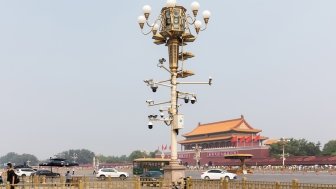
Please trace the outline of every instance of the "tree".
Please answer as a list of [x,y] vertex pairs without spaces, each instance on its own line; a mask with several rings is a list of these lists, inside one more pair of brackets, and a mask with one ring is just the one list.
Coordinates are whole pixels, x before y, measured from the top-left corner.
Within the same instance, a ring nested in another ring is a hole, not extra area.
[[34,155],[28,154],[24,154],[20,155],[14,152],[10,152],[4,156],[0,157],[0,163],[1,165],[5,164],[9,162],[13,163],[17,165],[20,165],[28,163],[29,160],[29,165],[37,165],[39,161],[38,160]]
[[140,158],[142,158],[149,157],[149,156],[146,152],[138,150],[134,151],[129,155],[129,160],[132,161],[135,159]]
[[331,140],[325,144],[323,148],[322,154],[325,155],[336,155],[336,140]]
[[97,158],[100,162],[109,163],[121,163],[128,162],[129,160],[127,156],[125,155],[119,156],[121,157],[117,156],[110,156],[98,155]]
[[94,152],[90,151],[86,149],[70,149],[72,150],[65,151],[57,154],[56,156],[58,157],[67,159],[71,161],[75,161],[80,164],[91,164],[93,160],[93,156],[94,158],[95,156]]
[[154,158],[157,153],[161,151],[158,150],[153,151],[155,152],[150,152],[149,155],[150,157]]
[[[305,139],[295,139],[291,138],[291,139],[284,143],[285,153],[290,155],[297,156],[312,156],[321,155],[320,144],[318,141],[315,145],[313,142],[309,142]],[[282,146],[281,142],[277,142],[279,143],[272,144],[270,147],[270,154],[273,156],[281,156],[282,154]]]

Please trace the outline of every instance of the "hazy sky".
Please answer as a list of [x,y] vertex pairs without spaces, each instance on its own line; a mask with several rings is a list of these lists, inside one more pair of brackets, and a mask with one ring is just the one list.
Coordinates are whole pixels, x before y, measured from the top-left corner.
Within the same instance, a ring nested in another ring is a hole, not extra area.
[[[138,149],[153,151],[163,144],[170,144],[170,132],[168,127],[158,122],[151,131],[147,127],[147,115],[157,113],[157,108],[148,108],[145,101],[151,99],[158,101],[169,100],[169,89],[160,87],[155,94],[144,84],[143,79],[154,78],[158,80],[168,79],[170,75],[156,67],[159,58],[163,57],[167,59],[167,47],[154,45],[150,36],[142,36],[136,20],[142,12],[142,5],[151,4],[153,12],[151,19],[156,18],[166,1],[151,0],[121,1],[102,0],[98,1],[86,0],[0,0],[0,126],[1,130],[0,145],[0,157],[12,151],[33,154],[42,160],[64,150],[86,148],[98,154],[111,155],[124,155]],[[212,13],[208,29],[201,33],[196,41],[185,47],[186,51],[192,51],[196,56],[186,62],[185,67],[197,74],[185,81],[207,81],[208,76],[212,76],[214,84],[210,87],[206,85],[181,86],[180,91],[197,93],[198,101],[195,105],[183,104],[179,111],[185,115],[185,127],[181,132],[190,132],[199,122],[206,123],[238,118],[242,114],[252,127],[263,130],[262,135],[272,138],[288,137],[305,138],[313,142],[326,142],[335,138],[336,128],[336,73],[336,0],[238,0],[210,1],[200,0],[201,10],[209,9]],[[177,1],[188,9],[192,1]]]

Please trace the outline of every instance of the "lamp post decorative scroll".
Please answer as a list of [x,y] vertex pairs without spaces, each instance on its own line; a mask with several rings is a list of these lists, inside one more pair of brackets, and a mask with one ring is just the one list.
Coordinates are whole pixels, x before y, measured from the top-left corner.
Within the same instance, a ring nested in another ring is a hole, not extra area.
[[[197,101],[195,93],[182,92],[177,90],[177,85],[188,84],[212,84],[212,80],[210,77],[208,82],[180,82],[176,79],[185,78],[194,75],[192,71],[184,69],[184,61],[195,56],[190,52],[185,52],[183,47],[187,44],[195,41],[197,37],[191,33],[193,27],[197,36],[201,30],[202,31],[206,29],[211,15],[210,11],[206,10],[203,13],[203,19],[206,26],[202,29],[202,22],[196,19],[200,5],[197,1],[191,4],[192,15],[187,13],[187,9],[177,4],[175,0],[168,0],[166,4],[161,10],[161,12],[157,18],[151,23],[149,23],[149,19],[151,12],[151,8],[148,4],[143,7],[143,15],[138,17],[138,23],[143,34],[146,35],[152,34],[152,38],[157,45],[165,44],[168,48],[168,67],[164,66],[166,61],[164,58],[159,59],[158,67],[163,69],[170,74],[170,79],[162,81],[155,81],[151,79],[143,81],[151,88],[153,92],[157,91],[159,86],[170,87],[171,99],[165,102],[156,103],[152,100],[147,100],[148,106],[153,106],[167,104],[171,105],[166,109],[160,108],[160,115],[149,115],[148,129],[153,129],[153,122],[157,122],[160,121],[171,127],[171,159],[169,167],[165,168],[165,179],[169,179],[173,182],[177,182],[182,177],[184,177],[184,167],[180,166],[177,159],[177,136],[179,132],[179,129],[183,128],[184,117],[182,114],[178,114],[178,99],[183,99],[185,103],[191,102],[193,104]],[[149,28],[147,32],[144,29],[146,24]],[[163,111],[167,111],[168,115],[165,117]]]

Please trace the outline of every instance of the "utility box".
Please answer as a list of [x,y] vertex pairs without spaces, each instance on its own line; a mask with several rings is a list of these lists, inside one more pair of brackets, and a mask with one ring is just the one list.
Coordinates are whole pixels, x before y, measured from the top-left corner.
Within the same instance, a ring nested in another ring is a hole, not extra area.
[[175,114],[173,121],[174,129],[182,129],[184,126],[184,115],[180,114],[176,115]]

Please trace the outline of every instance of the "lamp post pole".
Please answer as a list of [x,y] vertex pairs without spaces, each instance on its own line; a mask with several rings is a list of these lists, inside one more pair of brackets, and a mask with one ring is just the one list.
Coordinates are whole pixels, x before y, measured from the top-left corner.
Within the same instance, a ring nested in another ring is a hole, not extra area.
[[[197,34],[201,31],[205,30],[206,28],[201,28],[202,22],[196,19],[199,7],[199,3],[194,1],[191,5],[192,15],[187,14],[187,9],[182,6],[176,4],[176,0],[167,0],[166,5],[161,10],[161,12],[157,19],[155,19],[154,23],[147,22],[151,12],[151,8],[148,4],[143,7],[143,12],[144,14],[138,17],[138,23],[144,35],[153,34],[154,43],[158,45],[164,44],[168,46],[169,62],[169,68],[167,68],[162,64],[165,62],[165,58],[160,59],[157,66],[164,69],[170,73],[170,79],[164,81],[156,82],[152,79],[144,81],[146,84],[151,87],[152,91],[156,92],[158,85],[170,87],[171,99],[167,102],[156,103],[156,105],[153,100],[146,100],[149,106],[159,105],[163,104],[170,103],[168,110],[168,117],[164,118],[163,112],[159,119],[156,115],[147,116],[150,120],[147,128],[152,129],[153,125],[152,121],[163,121],[166,125],[170,126],[171,138],[171,157],[169,165],[164,167],[165,175],[164,173],[165,180],[170,181],[175,183],[185,176],[185,167],[179,164],[177,153],[177,136],[180,130],[183,126],[183,115],[178,114],[178,99],[183,97],[186,104],[190,100],[193,105],[196,100],[195,94],[180,92],[182,91],[177,91],[177,84],[211,84],[212,79],[210,77],[208,82],[178,82],[177,78],[185,78],[195,74],[189,70],[185,70],[183,66],[183,62],[187,59],[195,56],[191,53],[183,51],[183,46],[187,43],[194,42],[196,38],[195,36],[191,34],[191,26],[193,26]],[[206,9],[203,13],[204,24],[207,26],[210,16],[210,12]],[[149,32],[144,32],[143,29],[145,24],[150,28]],[[180,60],[182,64],[178,65]],[[169,84],[164,82],[170,82]]]
[[284,142],[282,145],[282,165],[283,169],[285,165],[285,155],[284,151],[285,153]]
[[177,124],[176,126],[177,121],[173,119],[176,119],[177,111],[177,88],[176,84],[177,78],[178,59],[179,47],[178,40],[173,38],[168,41],[169,57],[169,61],[171,76],[171,113],[172,117],[171,136],[171,160],[173,161],[177,161],[177,134],[174,128],[177,128]]
[[288,141],[288,139],[285,139],[283,136],[281,139],[280,137],[280,141],[282,148],[282,167],[284,170],[285,166],[285,145]]
[[200,168],[200,164],[201,154],[202,147],[200,147],[197,143],[195,147],[193,147],[195,151],[195,155],[196,165],[197,168]]

